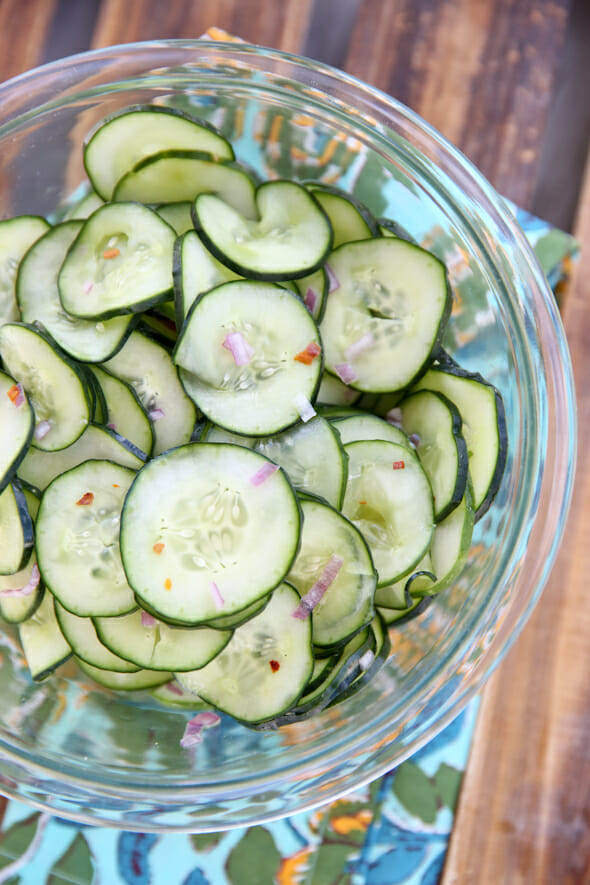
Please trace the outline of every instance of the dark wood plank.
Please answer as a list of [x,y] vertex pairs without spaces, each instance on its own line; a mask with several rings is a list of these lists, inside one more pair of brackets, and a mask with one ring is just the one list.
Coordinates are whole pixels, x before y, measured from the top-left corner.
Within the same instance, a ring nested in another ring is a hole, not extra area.
[[461,794],[442,885],[485,883],[517,885],[579,885],[590,882],[590,756],[587,745],[590,728],[590,664],[588,582],[590,567],[590,398],[590,312],[590,151],[575,232],[583,247],[565,308],[565,323],[578,390],[579,450],[576,485],[567,530],[551,579],[527,627],[484,691],[471,751],[471,755]]
[[267,3],[263,0],[185,0],[163,3],[156,0],[134,0],[133,4],[125,0],[103,0],[93,43],[95,47],[139,40],[178,38],[198,38],[209,28],[215,26],[223,29],[247,41],[300,53],[307,28],[313,0],[300,0],[296,3],[288,2]]
[[470,0],[365,0],[357,18],[346,62],[346,69],[409,105],[464,151],[502,193],[529,208],[536,179],[540,145],[546,125],[550,95],[565,35],[569,0],[492,0],[483,3]]
[[89,50],[101,0],[85,0],[81,2],[77,0],[57,0],[51,26],[46,38],[43,56],[43,61],[47,62],[77,53]]
[[56,0],[48,0],[28,2],[21,0],[3,0],[0,4],[0,82],[24,72],[42,62],[48,34],[55,14]]
[[305,41],[302,50],[302,54],[314,59],[336,67],[342,68],[345,64],[349,44],[355,20],[358,14],[362,0],[315,0],[312,11]]

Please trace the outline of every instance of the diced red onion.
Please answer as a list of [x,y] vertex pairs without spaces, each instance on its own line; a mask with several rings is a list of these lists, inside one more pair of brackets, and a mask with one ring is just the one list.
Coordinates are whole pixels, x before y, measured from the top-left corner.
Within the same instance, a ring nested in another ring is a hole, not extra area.
[[213,581],[211,581],[209,587],[210,585],[210,590],[215,602],[217,609],[222,609],[225,603],[219,588],[217,584]]
[[94,287],[94,283],[89,280],[84,283],[83,288],[83,293],[85,294],[89,294],[93,288]]
[[49,433],[51,429],[51,423],[47,420],[42,420],[35,426],[34,436],[36,440],[41,440]]
[[421,439],[418,433],[413,433],[409,435],[409,437],[410,443],[416,448],[420,445]]
[[343,564],[343,559],[334,553],[324,568],[320,577],[312,586],[308,592],[302,597],[298,606],[292,614],[293,617],[304,620],[322,599],[325,593],[337,576]]
[[334,291],[340,287],[339,281],[330,265],[327,262],[324,266],[328,277],[328,292],[330,293]]
[[166,686],[167,690],[177,695],[181,696],[183,695],[183,691],[182,690],[177,684],[173,682],[170,682],[166,684]]
[[317,295],[311,287],[308,288],[305,294],[304,301],[305,304],[312,313],[315,309],[317,302]]
[[6,598],[11,597],[21,597],[31,595],[37,588],[40,582],[40,573],[37,564],[34,564],[31,570],[31,574],[28,583],[20,588],[8,588],[0,591],[0,597]]
[[361,355],[363,353],[373,347],[375,340],[371,332],[367,332],[348,347],[345,352],[346,359],[350,361]]
[[141,613],[141,625],[144,627],[152,627],[157,624],[157,620],[153,616],[143,610]]
[[250,483],[255,486],[259,486],[263,483],[279,469],[278,465],[268,462],[260,467],[250,478]]
[[391,409],[387,412],[385,416],[385,420],[389,423],[399,428],[403,427],[402,426],[402,412],[399,406]]
[[107,428],[113,431],[116,431],[116,425],[113,423],[109,423],[105,426],[107,426]]
[[247,341],[241,332],[232,332],[227,335],[222,343],[224,348],[228,349],[232,354],[234,361],[237,366],[245,365],[249,363],[254,353],[254,349]]
[[356,380],[358,376],[353,366],[347,362],[346,362],[335,365],[334,368],[335,372],[343,383],[348,384]]
[[203,729],[215,726],[219,724],[221,720],[218,715],[210,711],[201,711],[187,723],[184,734],[180,741],[181,748],[189,748],[201,742],[201,733]]
[[[16,384],[17,391],[13,400],[11,395],[10,397],[16,407],[20,407],[24,404],[25,400],[24,391],[21,383],[20,382]],[[12,393],[12,388],[9,392],[10,396]]]
[[155,421],[159,420],[165,417],[166,415],[163,409],[159,408],[155,408],[151,410],[148,413],[150,420]]
[[317,414],[311,403],[304,394],[298,393],[295,397],[293,402],[302,421],[305,423],[312,419]]

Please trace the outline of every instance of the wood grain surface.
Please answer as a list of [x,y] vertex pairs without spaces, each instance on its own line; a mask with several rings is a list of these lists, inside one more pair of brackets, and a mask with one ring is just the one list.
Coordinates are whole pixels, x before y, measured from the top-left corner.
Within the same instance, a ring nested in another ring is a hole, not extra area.
[[[160,38],[197,38],[212,24],[257,43],[312,56],[336,64],[410,105],[460,147],[504,194],[530,209],[533,194],[538,192],[543,146],[554,133],[548,132],[552,97],[564,57],[570,0],[279,0],[1,0],[0,5],[0,81],[50,58],[93,47]],[[590,171],[581,196],[576,232],[585,246],[564,316],[578,384],[580,435],[578,476],[571,516],[559,561],[543,597],[522,637],[485,689],[442,885],[546,883],[568,885],[590,882],[590,689],[586,686],[590,665],[590,604],[586,585],[590,571],[590,471],[590,386],[586,384],[590,370]],[[566,149],[553,151],[554,161],[568,171]],[[573,0],[578,9],[587,0]]]

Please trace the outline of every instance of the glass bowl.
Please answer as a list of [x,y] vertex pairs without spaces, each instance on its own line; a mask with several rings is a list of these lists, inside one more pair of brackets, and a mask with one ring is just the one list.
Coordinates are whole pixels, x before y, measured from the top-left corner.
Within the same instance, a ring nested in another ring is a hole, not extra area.
[[469,560],[457,584],[439,596],[422,616],[392,631],[392,652],[385,668],[362,692],[304,722],[269,732],[254,732],[225,717],[196,747],[185,751],[178,745],[191,712],[159,706],[149,694],[126,697],[89,684],[68,665],[48,681],[34,685],[28,676],[13,630],[4,628],[0,648],[0,791],[65,817],[132,830],[218,830],[263,822],[321,804],[373,779],[407,758],[451,721],[478,690],[522,628],[547,580],[563,531],[573,480],[576,440],[573,379],[563,330],[552,294],[525,239],[502,199],[458,151],[405,106],[349,76],[311,61],[247,45],[172,41],[116,47],[75,56],[35,70],[0,86],[0,210],[3,217],[25,213],[50,214],[85,182],[81,146],[85,135],[104,115],[129,105],[149,102],[183,108],[216,124],[233,143],[239,159],[265,177],[320,178],[350,190],[377,215],[390,216],[447,262],[456,297],[445,344],[464,367],[479,370],[500,389],[506,407],[509,451],[505,474],[494,505],[477,525]]

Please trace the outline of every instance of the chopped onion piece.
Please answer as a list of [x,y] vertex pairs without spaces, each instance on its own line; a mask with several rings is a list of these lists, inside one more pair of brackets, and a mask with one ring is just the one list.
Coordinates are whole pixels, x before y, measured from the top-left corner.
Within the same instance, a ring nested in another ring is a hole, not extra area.
[[90,280],[88,280],[84,283],[83,288],[83,293],[85,294],[89,294],[93,288],[95,284]]
[[21,384],[17,383],[10,388],[7,392],[7,395],[15,407],[21,407],[25,400],[23,388]]
[[203,729],[218,725],[221,721],[220,717],[215,713],[208,711],[204,711],[199,713],[188,722],[183,736],[180,741],[181,747],[188,748],[197,744],[201,741],[201,733]]
[[116,425],[113,423],[109,423],[105,426],[107,426],[107,428],[113,431],[116,431]]
[[385,420],[389,423],[401,429],[402,427],[402,413],[401,408],[397,407],[391,409],[387,412],[385,416]]
[[324,568],[320,577],[312,586],[308,592],[302,597],[298,606],[292,614],[293,617],[303,620],[308,616],[321,600],[327,590],[334,581],[344,562],[342,558],[336,554],[332,554],[329,561]]
[[311,287],[308,287],[303,300],[305,304],[312,313],[315,310],[317,302],[317,295]]
[[270,462],[267,462],[260,467],[250,478],[250,483],[255,486],[259,486],[263,483],[280,468],[279,466]]
[[230,351],[234,359],[235,365],[240,366],[245,365],[249,363],[254,353],[254,349],[247,341],[241,332],[232,332],[227,335],[223,341],[222,346]]
[[300,416],[301,420],[305,423],[313,418],[317,414],[311,403],[304,394],[298,393],[294,399],[294,404]]
[[31,595],[37,588],[40,582],[40,573],[37,564],[34,564],[31,570],[31,574],[28,583],[20,588],[8,588],[0,591],[0,597],[19,597]]
[[217,584],[213,581],[211,581],[209,586],[216,605],[217,609],[222,609],[224,606],[224,600]]
[[328,278],[328,294],[334,291],[340,287],[340,283],[333,270],[327,262],[325,268]]
[[420,444],[421,440],[420,435],[416,433],[413,433],[409,435],[410,444],[411,443],[416,449]]
[[47,420],[42,420],[37,424],[34,432],[34,436],[36,440],[41,440],[49,433],[51,429],[51,423]]
[[357,374],[353,366],[347,362],[346,362],[335,365],[334,368],[335,372],[343,383],[348,384],[356,380],[357,378]]
[[177,695],[182,696],[183,692],[181,688],[174,682],[168,682],[165,687],[169,691]]
[[356,358],[369,349],[374,345],[375,341],[374,337],[371,332],[367,332],[348,347],[345,352],[346,359],[350,361]]
[[368,670],[375,660],[375,656],[373,651],[369,649],[360,657],[359,664],[360,668],[364,671]]
[[144,627],[152,627],[157,624],[157,620],[153,616],[143,610],[141,613],[141,625]]
[[160,408],[155,408],[150,410],[148,414],[150,420],[155,421],[162,419],[166,416],[164,410]]

